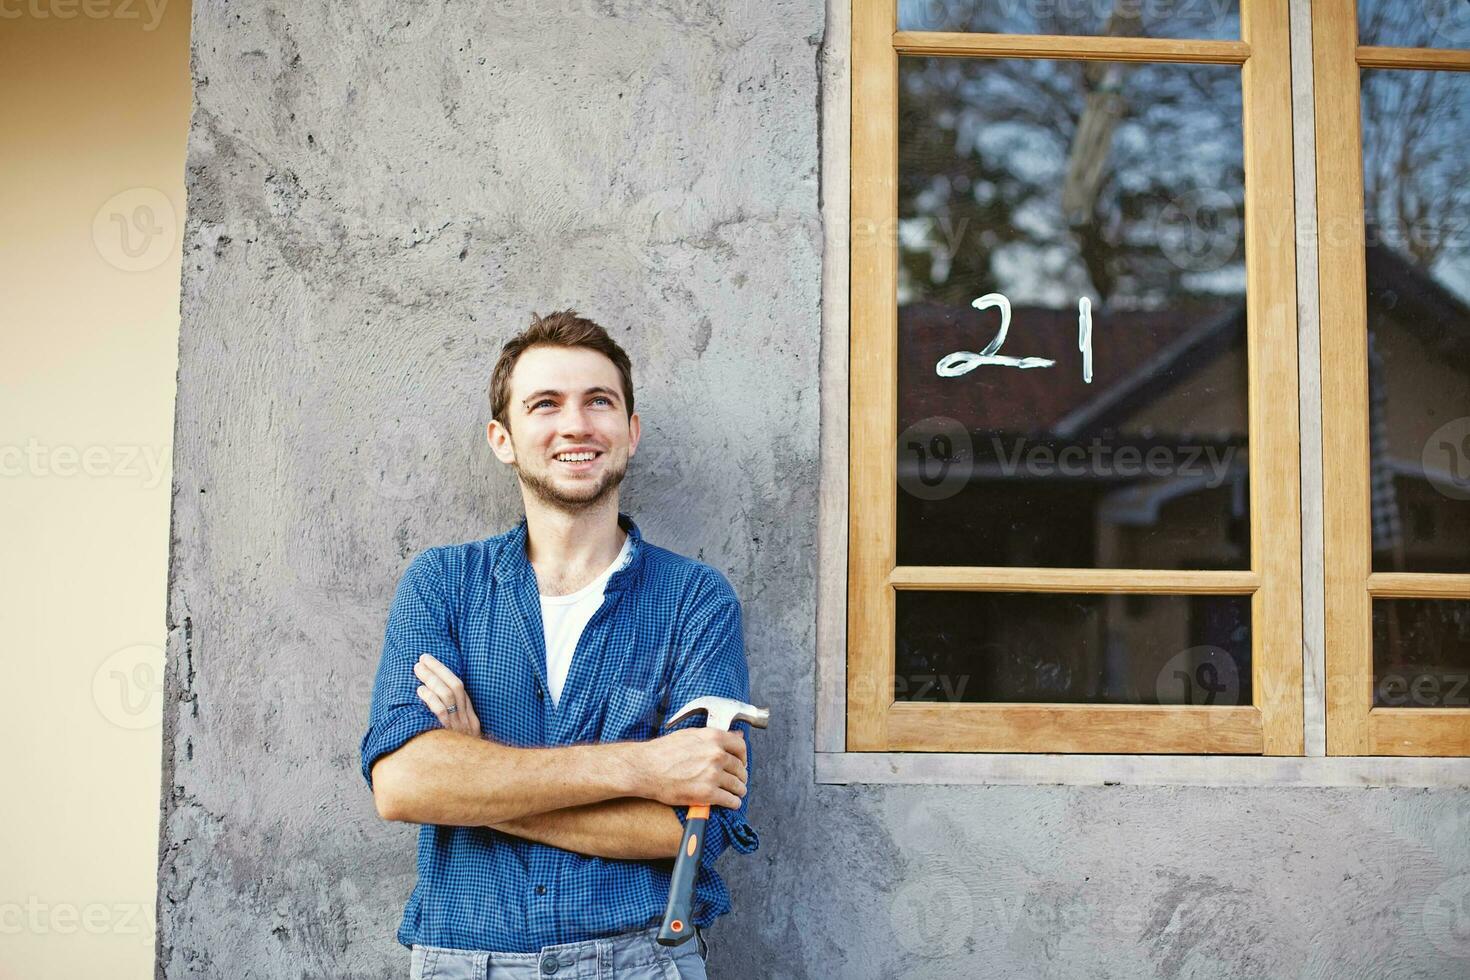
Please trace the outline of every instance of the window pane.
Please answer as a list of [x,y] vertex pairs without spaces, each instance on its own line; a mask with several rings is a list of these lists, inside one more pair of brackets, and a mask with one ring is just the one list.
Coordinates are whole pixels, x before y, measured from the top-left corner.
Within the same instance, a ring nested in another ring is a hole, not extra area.
[[1373,608],[1374,703],[1376,707],[1470,707],[1470,600],[1374,599]]
[[1470,143],[1470,75],[1448,72],[1367,70],[1362,73],[1362,95],[1369,362],[1373,564],[1374,571],[1470,572],[1470,164],[1464,150]]
[[1229,66],[1131,65],[1063,61],[902,58],[899,77],[898,554],[899,564],[1143,568],[1240,569],[1249,567],[1247,380],[1240,75]]
[[1189,596],[930,592],[898,591],[895,699],[913,701],[1237,705],[1251,704],[1250,596]]
[[1358,0],[1359,33],[1360,43],[1368,45],[1439,48],[1470,48],[1470,0],[1418,0],[1409,4],[1402,0]]
[[993,33],[1140,36],[1215,39],[1237,39],[1239,35],[1239,0],[898,0],[898,23],[900,30]]

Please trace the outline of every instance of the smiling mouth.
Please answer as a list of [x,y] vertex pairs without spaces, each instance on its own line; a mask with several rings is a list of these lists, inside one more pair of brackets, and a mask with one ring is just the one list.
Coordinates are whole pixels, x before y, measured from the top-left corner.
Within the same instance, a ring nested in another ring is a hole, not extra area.
[[552,457],[556,462],[575,468],[587,466],[604,454],[598,451],[586,451],[573,453],[562,453]]

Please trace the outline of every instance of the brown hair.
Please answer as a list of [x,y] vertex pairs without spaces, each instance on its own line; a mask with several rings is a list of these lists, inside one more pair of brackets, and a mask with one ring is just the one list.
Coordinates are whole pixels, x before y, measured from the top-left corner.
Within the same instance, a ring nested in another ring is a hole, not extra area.
[[630,359],[621,346],[598,324],[569,309],[544,316],[533,313],[531,325],[504,344],[492,373],[488,393],[493,418],[510,429],[507,411],[510,394],[510,379],[518,359],[525,351],[537,346],[582,347],[599,352],[612,361],[620,373],[626,410],[630,418],[634,410],[634,399]]

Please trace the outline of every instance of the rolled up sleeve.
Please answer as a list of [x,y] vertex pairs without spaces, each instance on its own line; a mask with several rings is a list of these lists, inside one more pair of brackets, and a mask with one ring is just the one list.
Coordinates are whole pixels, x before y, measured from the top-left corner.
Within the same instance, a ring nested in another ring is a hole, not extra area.
[[362,775],[371,789],[373,764],[380,758],[394,751],[419,734],[442,726],[417,694],[419,682],[412,669],[422,653],[429,653],[462,677],[461,655],[453,631],[451,611],[446,595],[443,572],[433,548],[417,555],[400,579],[388,617],[382,654],[375,679],[367,729],[360,746]]
[[[686,613],[688,626],[680,631],[680,643],[671,683],[669,704],[671,713],[698,697],[714,695],[749,702],[749,679],[744,647],[740,604],[728,582],[717,572],[710,570],[708,580],[697,590]],[[753,853],[759,846],[758,834],[747,821],[754,770],[749,723],[736,722],[731,730],[740,732],[745,741],[747,756],[747,791],[737,810],[712,805],[702,853],[702,863],[711,866],[726,849],[733,846],[738,853]],[[703,725],[702,714],[667,727],[664,732]],[[682,826],[687,820],[688,806],[675,806],[675,812]]]

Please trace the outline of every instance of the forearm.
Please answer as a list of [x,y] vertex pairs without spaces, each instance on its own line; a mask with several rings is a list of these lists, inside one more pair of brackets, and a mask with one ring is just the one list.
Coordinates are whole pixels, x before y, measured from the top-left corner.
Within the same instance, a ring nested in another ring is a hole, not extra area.
[[641,776],[633,756],[639,743],[601,743],[549,748],[516,748],[463,733],[441,729],[422,733],[376,762],[372,773],[375,798],[380,815],[389,820],[448,826],[491,826],[535,814],[642,794]]
[[631,860],[673,858],[677,853],[684,829],[671,807],[653,800],[629,797],[545,812],[491,825],[495,830],[569,851],[598,857]]

